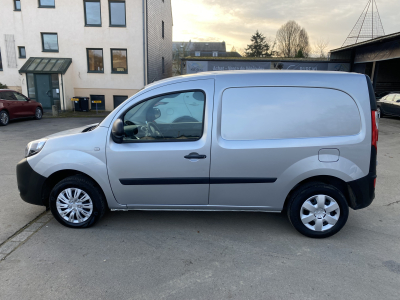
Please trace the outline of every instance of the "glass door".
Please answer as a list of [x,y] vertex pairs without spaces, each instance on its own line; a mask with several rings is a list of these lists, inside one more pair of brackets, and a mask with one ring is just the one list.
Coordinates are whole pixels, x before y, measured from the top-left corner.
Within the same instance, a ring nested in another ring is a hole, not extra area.
[[36,100],[41,103],[44,109],[51,109],[53,104],[52,86],[51,79],[51,75],[49,74],[35,74],[36,84]]

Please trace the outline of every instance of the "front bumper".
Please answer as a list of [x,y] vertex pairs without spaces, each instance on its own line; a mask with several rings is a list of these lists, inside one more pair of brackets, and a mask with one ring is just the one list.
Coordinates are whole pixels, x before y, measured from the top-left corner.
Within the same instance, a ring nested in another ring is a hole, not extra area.
[[20,193],[21,198],[26,202],[31,204],[43,206],[45,205],[42,199],[42,190],[46,177],[42,176],[34,171],[28,162],[26,158],[18,163],[16,168],[18,188]]

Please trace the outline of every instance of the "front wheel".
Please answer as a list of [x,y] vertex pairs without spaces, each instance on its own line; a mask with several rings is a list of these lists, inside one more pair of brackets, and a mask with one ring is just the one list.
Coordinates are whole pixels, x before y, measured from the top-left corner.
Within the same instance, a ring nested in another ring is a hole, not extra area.
[[37,107],[35,113],[35,119],[38,120],[42,119],[43,113],[41,108]]
[[331,185],[318,182],[314,182],[303,186],[293,194],[290,200],[287,213],[290,221],[297,231],[308,237],[317,238],[325,238],[333,235],[340,231],[346,223],[349,215],[349,210],[347,202],[341,191],[335,187]]
[[100,188],[91,179],[81,175],[77,175],[68,177],[59,182],[52,190],[50,196],[50,208],[55,219],[60,223],[65,226],[73,228],[86,228],[95,224],[104,214],[106,210],[106,202]]

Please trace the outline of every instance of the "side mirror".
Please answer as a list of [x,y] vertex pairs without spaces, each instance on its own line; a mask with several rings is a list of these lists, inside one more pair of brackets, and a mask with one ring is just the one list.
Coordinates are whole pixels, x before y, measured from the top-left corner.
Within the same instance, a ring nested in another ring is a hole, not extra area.
[[114,142],[119,144],[123,142],[124,131],[124,127],[122,119],[118,118],[113,124],[112,129],[112,133],[111,135]]

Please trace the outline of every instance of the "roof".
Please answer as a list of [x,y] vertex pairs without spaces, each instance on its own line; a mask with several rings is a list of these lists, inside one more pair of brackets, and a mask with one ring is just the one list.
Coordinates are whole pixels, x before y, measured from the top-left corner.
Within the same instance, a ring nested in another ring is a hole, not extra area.
[[387,40],[399,38],[400,40],[400,32],[398,32],[396,33],[390,34],[366,41],[361,42],[343,47],[331,50],[330,52],[334,52],[346,50],[351,49],[358,47],[376,43],[379,43]]
[[187,49],[184,50],[189,51],[215,51],[226,52],[226,46],[225,42],[194,42],[188,41],[190,42],[173,42],[173,50],[177,50],[181,45],[187,45]]
[[72,58],[66,58],[36,57],[31,57],[24,64],[19,71],[19,73],[48,73],[59,74],[57,73],[65,74],[72,62]]

